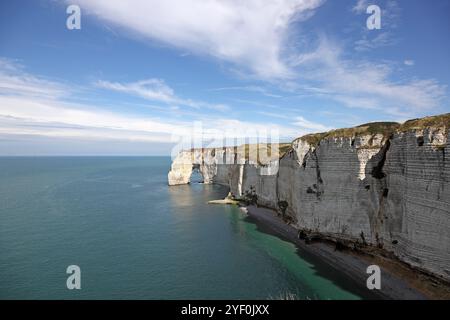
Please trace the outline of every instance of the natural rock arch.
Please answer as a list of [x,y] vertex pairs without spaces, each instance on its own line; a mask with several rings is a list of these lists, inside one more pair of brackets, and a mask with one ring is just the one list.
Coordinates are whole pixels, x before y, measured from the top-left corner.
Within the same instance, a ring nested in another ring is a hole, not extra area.
[[201,166],[198,164],[193,164],[191,174],[189,178],[189,182],[187,183],[202,183],[204,182],[204,178],[203,174],[201,170]]

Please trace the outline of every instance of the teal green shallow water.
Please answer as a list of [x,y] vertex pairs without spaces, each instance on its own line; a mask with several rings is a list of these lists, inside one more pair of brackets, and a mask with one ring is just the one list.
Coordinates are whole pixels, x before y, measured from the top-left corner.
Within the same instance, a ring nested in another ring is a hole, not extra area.
[[[171,159],[162,157],[140,158],[45,157],[41,158],[0,158],[0,298],[7,299],[251,299],[275,298],[288,292],[296,294],[299,298],[322,299],[361,299],[361,289],[317,261],[305,255],[299,255],[294,245],[264,232],[241,213],[237,207],[208,205],[206,201],[224,197],[228,191],[223,187],[199,184],[175,187],[167,187],[167,174]],[[65,269],[71,264],[80,265],[82,290],[67,290]]]

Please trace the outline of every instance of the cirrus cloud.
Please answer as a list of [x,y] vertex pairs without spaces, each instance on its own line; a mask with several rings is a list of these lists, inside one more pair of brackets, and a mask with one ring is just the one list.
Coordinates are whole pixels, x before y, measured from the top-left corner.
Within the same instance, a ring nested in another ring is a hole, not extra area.
[[300,55],[295,64],[302,69],[302,74],[307,85],[297,85],[300,90],[309,91],[323,98],[328,98],[340,103],[347,107],[356,108],[379,110],[386,114],[400,117],[404,119],[408,117],[414,117],[426,112],[435,111],[443,107],[442,103],[447,95],[447,87],[434,79],[424,79],[414,78],[409,80],[397,81],[392,80],[393,74],[397,71],[389,63],[371,62],[364,60],[358,60],[345,58],[343,49],[325,37],[322,37],[319,45],[315,51]]
[[109,23],[117,25],[151,40],[156,41],[198,54],[207,55],[226,61],[252,72],[259,77],[267,79],[291,77],[291,71],[283,59],[284,45],[287,39],[289,28],[292,22],[308,18],[325,0],[273,0],[269,1],[253,0],[240,1],[232,0],[185,0],[181,1],[171,0],[134,0],[130,1],[110,0],[79,0],[75,2],[90,13]]
[[126,83],[113,82],[100,80],[95,83],[97,87],[110,90],[137,96],[149,100],[172,105],[183,105],[198,109],[201,108],[206,108],[218,111],[228,111],[229,107],[224,104],[213,104],[201,101],[196,101],[189,99],[184,99],[177,96],[172,88],[167,85],[162,79],[151,78],[134,82]]

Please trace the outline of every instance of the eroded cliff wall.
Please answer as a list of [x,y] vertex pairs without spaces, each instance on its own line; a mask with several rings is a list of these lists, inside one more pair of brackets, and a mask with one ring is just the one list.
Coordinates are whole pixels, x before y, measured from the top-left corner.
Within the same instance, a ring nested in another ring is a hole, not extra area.
[[280,201],[288,204],[285,214],[297,228],[306,232],[319,234],[326,238],[376,246],[394,254],[403,261],[413,266],[450,280],[450,173],[448,119],[447,114],[443,121],[419,122],[409,122],[401,126],[383,126],[376,131],[372,128],[338,131],[318,136],[307,136],[294,141],[290,150],[279,160],[264,166],[245,160],[236,153],[236,148],[192,150],[183,152],[174,160],[169,176],[169,185],[188,183],[193,166],[198,166],[205,179],[205,183],[220,183],[228,186],[237,199],[250,192],[256,193],[258,204],[278,210]]

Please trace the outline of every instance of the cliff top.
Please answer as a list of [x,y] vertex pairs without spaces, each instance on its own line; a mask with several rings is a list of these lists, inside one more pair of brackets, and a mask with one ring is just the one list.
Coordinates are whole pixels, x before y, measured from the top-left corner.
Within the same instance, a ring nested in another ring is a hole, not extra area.
[[384,136],[389,136],[393,132],[398,129],[401,125],[395,122],[376,122],[364,124],[356,127],[332,130],[328,132],[312,134],[309,134],[298,138],[312,145],[318,145],[320,141],[326,138],[351,137],[359,136],[364,135],[370,135],[381,134]]
[[442,127],[448,130],[450,127],[450,113],[445,114],[417,119],[409,120],[402,124],[399,130],[403,132],[411,130],[419,130],[431,127],[437,128]]
[[376,122],[364,124],[356,127],[332,130],[328,132],[309,134],[301,137],[293,141],[300,139],[314,146],[318,145],[320,141],[326,138],[351,137],[359,136],[369,134],[369,135],[382,134],[385,138],[395,132],[404,132],[412,130],[420,130],[431,127],[440,128],[445,128],[447,131],[450,126],[450,113],[418,119],[409,120],[402,124],[394,122]]
[[237,152],[242,152],[242,147],[244,152],[246,159],[256,159],[261,165],[261,159],[264,154],[264,160],[267,156],[271,160],[277,159],[282,157],[291,149],[292,143],[281,143],[277,144],[278,148],[279,149],[274,151],[279,153],[277,158],[275,153],[273,153],[272,143],[245,144],[237,146],[225,147],[194,148],[188,150],[192,152],[201,150],[202,152],[220,150],[233,149]]
[[[325,138],[337,138],[341,137],[348,138],[365,135],[369,135],[382,134],[385,139],[395,132],[405,132],[413,130],[422,130],[428,128],[444,128],[447,133],[450,127],[450,113],[445,114],[409,120],[402,124],[394,122],[376,122],[363,124],[355,127],[338,129],[325,132],[305,135],[296,139],[291,143],[279,143],[279,157],[282,158],[292,147],[292,143],[299,140],[304,141],[311,145],[316,146]],[[264,152],[271,158],[273,158],[271,144],[265,144],[261,143],[256,145],[246,144],[240,146],[230,147],[231,148],[245,148],[245,155],[248,160],[251,150],[252,152],[253,159],[258,159],[259,163],[259,153],[257,158],[253,153],[259,149],[258,153]],[[201,150],[223,149],[227,149],[225,148],[204,148]],[[250,148],[250,146],[256,146],[256,148]],[[191,149],[193,152],[195,149]]]
[[[246,159],[250,159],[250,151],[252,151],[252,159],[258,159],[258,162],[260,162],[260,156],[259,156],[261,153],[268,156],[272,159],[274,155],[272,153],[272,144],[268,143],[270,144],[263,144],[251,145],[255,148],[250,148],[251,144],[247,144],[243,145],[245,148],[245,155]],[[278,158],[282,158],[291,147],[292,143],[279,143],[278,146]]]

